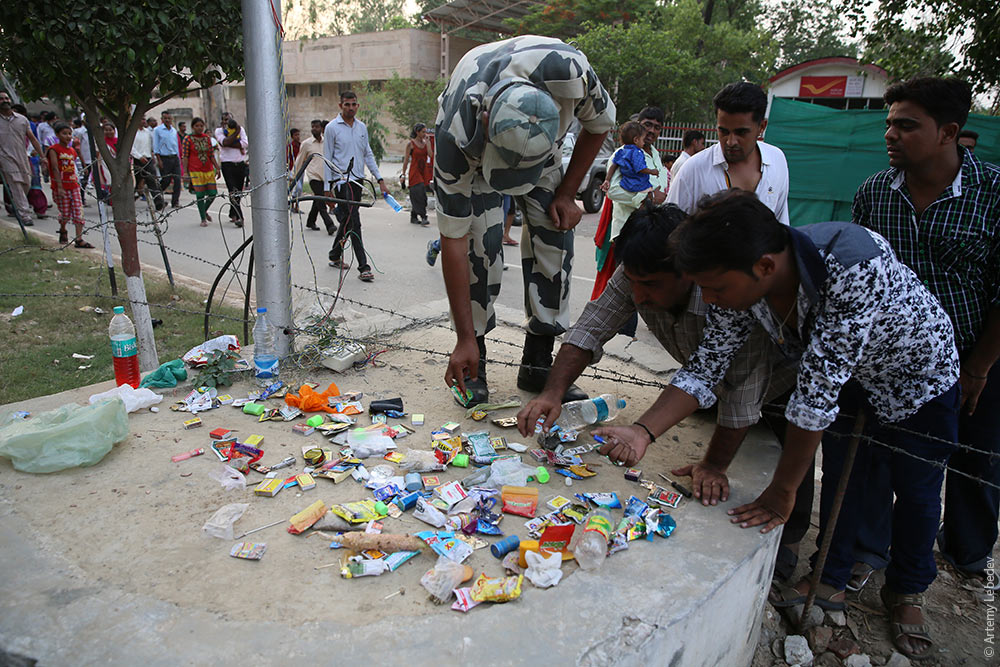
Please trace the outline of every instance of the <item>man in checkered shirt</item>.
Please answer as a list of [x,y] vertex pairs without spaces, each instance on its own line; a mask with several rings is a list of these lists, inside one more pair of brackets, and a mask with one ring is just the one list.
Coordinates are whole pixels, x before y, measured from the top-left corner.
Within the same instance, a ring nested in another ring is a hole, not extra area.
[[[957,141],[972,104],[970,86],[961,80],[924,77],[893,85],[884,96],[889,108],[885,135],[890,167],[870,177],[857,191],[853,207],[853,221],[885,236],[897,254],[940,301],[954,326],[961,367],[962,408],[959,423],[959,442],[985,451],[1000,452],[1000,364],[995,363],[1000,355],[1000,167],[983,162]],[[938,545],[943,556],[959,570],[982,579],[997,536],[1000,491],[949,471],[946,479],[945,510]],[[856,549],[858,581],[862,586],[867,572],[887,565],[892,501],[888,484],[872,481],[870,503]],[[993,484],[1000,484],[1000,463],[996,458],[959,448],[952,457],[948,466]]]

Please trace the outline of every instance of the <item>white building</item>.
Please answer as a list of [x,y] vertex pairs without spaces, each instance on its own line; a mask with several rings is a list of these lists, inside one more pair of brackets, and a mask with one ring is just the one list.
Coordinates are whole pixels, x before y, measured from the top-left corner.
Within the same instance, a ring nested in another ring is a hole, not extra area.
[[880,67],[872,64],[863,64],[855,58],[843,57],[829,57],[804,62],[782,70],[768,80],[768,111],[773,97],[787,98],[809,103],[819,104],[837,109],[879,109],[885,107],[882,98],[888,85],[888,73]]

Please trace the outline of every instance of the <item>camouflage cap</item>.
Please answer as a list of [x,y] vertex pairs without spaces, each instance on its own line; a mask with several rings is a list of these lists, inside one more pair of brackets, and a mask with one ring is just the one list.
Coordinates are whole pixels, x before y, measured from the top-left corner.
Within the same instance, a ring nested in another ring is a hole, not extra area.
[[551,156],[558,137],[559,127],[559,108],[548,93],[527,82],[507,81],[493,87],[498,91],[489,106],[488,138],[482,159],[483,178],[497,191],[511,193],[513,189],[522,190],[527,186],[536,182],[541,175],[547,159]]

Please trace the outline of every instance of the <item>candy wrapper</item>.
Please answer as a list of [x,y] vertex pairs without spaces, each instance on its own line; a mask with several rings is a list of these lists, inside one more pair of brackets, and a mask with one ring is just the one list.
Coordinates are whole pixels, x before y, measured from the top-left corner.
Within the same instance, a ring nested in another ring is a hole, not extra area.
[[371,500],[366,500],[362,501],[352,502],[331,506],[330,511],[353,524],[366,523],[374,519],[380,519],[385,517],[385,514],[379,514],[375,508],[375,502]]
[[619,499],[616,493],[612,492],[606,493],[595,493],[586,493],[576,494],[576,497],[586,504],[588,501],[599,507],[611,509],[617,509],[622,507]]
[[636,496],[630,496],[626,503],[624,514],[626,517],[631,516],[642,517],[649,509],[649,505]]
[[469,587],[455,589],[453,591],[457,599],[452,605],[451,609],[459,611],[466,612],[472,608],[480,604],[480,602],[473,599],[471,594],[472,589]]
[[303,510],[294,515],[290,519],[290,525],[286,531],[292,534],[300,534],[314,524],[325,515],[327,510],[324,501],[318,500]]
[[538,488],[515,486],[503,486],[501,490],[502,506],[502,512],[513,514],[530,518],[535,516],[538,502]]
[[478,602],[488,601],[493,602],[506,602],[516,599],[520,596],[523,579],[523,575],[498,578],[491,578],[482,573],[472,586],[472,599]]
[[267,543],[241,542],[232,547],[230,555],[235,558],[251,560],[260,560],[263,556],[267,547]]
[[454,532],[449,531],[423,531],[414,535],[421,539],[437,553],[457,563],[461,563],[473,553],[473,548],[467,544],[455,538]]
[[649,542],[653,540],[653,535],[656,534],[664,538],[669,537],[676,527],[676,523],[672,516],[658,509],[651,509],[645,514],[646,534],[646,538]]

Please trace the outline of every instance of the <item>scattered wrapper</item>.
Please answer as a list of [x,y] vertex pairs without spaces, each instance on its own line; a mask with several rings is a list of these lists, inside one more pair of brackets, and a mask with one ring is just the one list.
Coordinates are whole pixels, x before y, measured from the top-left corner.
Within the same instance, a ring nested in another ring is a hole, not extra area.
[[230,555],[235,558],[251,560],[260,560],[263,556],[267,547],[267,543],[241,542],[232,547]]

